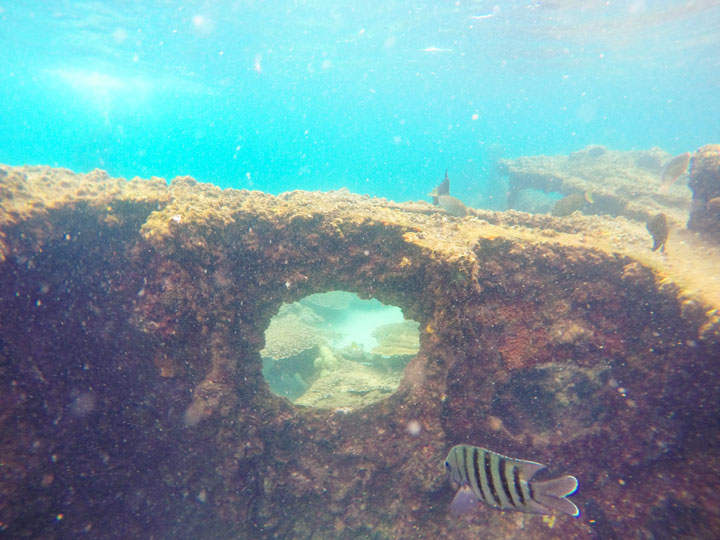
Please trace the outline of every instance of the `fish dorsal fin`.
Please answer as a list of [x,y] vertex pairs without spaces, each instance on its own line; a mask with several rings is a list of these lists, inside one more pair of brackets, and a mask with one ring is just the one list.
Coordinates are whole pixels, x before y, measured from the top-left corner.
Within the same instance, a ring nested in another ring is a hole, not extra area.
[[517,466],[519,470],[521,479],[529,482],[537,472],[545,467],[545,465],[535,462],[513,459]]
[[446,170],[444,180],[437,186],[436,191],[438,196],[443,195],[449,195],[449,179],[447,174],[447,170]]

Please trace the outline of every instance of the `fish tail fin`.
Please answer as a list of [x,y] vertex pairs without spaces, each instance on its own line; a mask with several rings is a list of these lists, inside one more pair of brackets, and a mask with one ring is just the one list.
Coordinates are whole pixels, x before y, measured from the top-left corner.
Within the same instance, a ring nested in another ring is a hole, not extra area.
[[533,499],[540,504],[552,510],[557,510],[568,514],[575,517],[579,516],[580,512],[576,505],[566,498],[577,490],[578,482],[576,478],[572,476],[565,476],[545,481],[540,481],[532,482]]

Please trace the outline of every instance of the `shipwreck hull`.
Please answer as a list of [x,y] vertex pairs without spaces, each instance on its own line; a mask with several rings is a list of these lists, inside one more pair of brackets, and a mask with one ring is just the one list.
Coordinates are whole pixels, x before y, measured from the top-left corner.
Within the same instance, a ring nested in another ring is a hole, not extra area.
[[[717,291],[682,288],[682,272],[660,258],[634,257],[633,248],[612,248],[597,232],[599,218],[555,219],[524,214],[481,212],[460,221],[425,203],[398,204],[343,192],[270,194],[219,189],[184,177],[173,181],[112,179],[100,171],[80,176],[58,168],[0,168],[0,462],[0,531],[15,538],[375,538],[509,538],[626,538],[629,530],[639,538],[716,538],[720,532],[719,487],[720,332]],[[303,409],[271,393],[262,375],[263,333],[282,303],[330,290],[345,290],[401,307],[407,317],[420,322],[420,353],[407,365],[400,388],[384,401],[356,411]],[[483,507],[471,515],[454,517],[447,510],[453,494],[441,465],[450,446],[461,443],[478,444],[502,453],[547,464],[552,473],[578,476],[580,517],[545,518]]]

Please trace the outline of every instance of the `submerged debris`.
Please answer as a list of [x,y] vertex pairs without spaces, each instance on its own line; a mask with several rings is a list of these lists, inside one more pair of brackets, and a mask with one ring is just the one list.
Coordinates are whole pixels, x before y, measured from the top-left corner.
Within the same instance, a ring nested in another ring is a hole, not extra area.
[[[545,193],[559,193],[566,194],[583,193],[591,189],[595,195],[591,213],[595,215],[621,216],[643,223],[658,212],[664,212],[675,222],[682,222],[690,196],[689,190],[677,186],[668,193],[658,193],[660,174],[663,165],[671,156],[659,148],[654,148],[647,151],[625,151],[607,150],[601,157],[591,158],[591,148],[566,156],[533,156],[502,160],[500,164],[508,180],[507,203],[509,208],[526,210],[521,192],[530,189]],[[697,154],[694,154],[692,162],[695,170],[697,163]],[[582,213],[588,208],[581,208]]]
[[[4,533],[9,537],[72,538],[91,535],[111,540],[186,532],[184,536],[263,540],[274,538],[463,538],[552,540],[637,531],[637,537],[716,538],[720,523],[715,501],[720,483],[716,455],[720,382],[718,361],[720,288],[717,282],[716,220],[699,222],[709,241],[683,230],[669,255],[657,258],[636,247],[645,234],[642,224],[661,211],[673,225],[683,222],[671,196],[657,197],[658,171],[631,179],[618,167],[594,183],[575,175],[515,176],[542,191],[572,193],[598,188],[593,213],[623,216],[565,220],[516,212],[482,212],[483,219],[447,220],[426,203],[399,203],[342,192],[292,192],[279,197],[252,191],[222,190],[184,180],[123,181],[44,168],[0,168],[0,260],[1,340],[0,417],[4,471],[0,476]],[[496,511],[456,520],[443,512],[452,498],[440,465],[452,445],[470,441],[575,471],[603,513],[583,511],[584,519],[549,518]],[[420,350],[402,371],[381,370],[366,342],[345,347],[328,335],[314,305],[280,309],[320,334],[318,342],[293,358],[298,343],[283,344],[270,318],[274,307],[308,294],[338,288],[386,303],[395,303],[422,327]],[[708,200],[720,196],[715,157],[693,160],[694,211],[705,212]],[[290,399],[303,393],[294,404],[273,394],[263,376],[270,369]],[[572,162],[577,165],[624,163],[611,153]],[[664,276],[681,287],[663,287]],[[75,398],[91,391],[93,400]]]

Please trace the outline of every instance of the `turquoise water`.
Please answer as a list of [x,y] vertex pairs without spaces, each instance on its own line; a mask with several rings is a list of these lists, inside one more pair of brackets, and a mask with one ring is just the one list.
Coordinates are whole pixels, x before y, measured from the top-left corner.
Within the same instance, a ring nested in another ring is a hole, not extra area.
[[593,143],[620,149],[660,147],[672,153],[694,150],[703,144],[720,142],[720,2],[706,0],[495,2],[473,1],[360,2],[326,1],[0,1],[0,162],[13,165],[48,164],[83,172],[99,167],[118,177],[188,175],[226,187],[257,189],[274,193],[295,189],[334,189],[342,187],[400,201],[420,199],[449,171],[454,194],[476,206],[497,207],[501,189],[491,173],[499,156],[568,153]]

